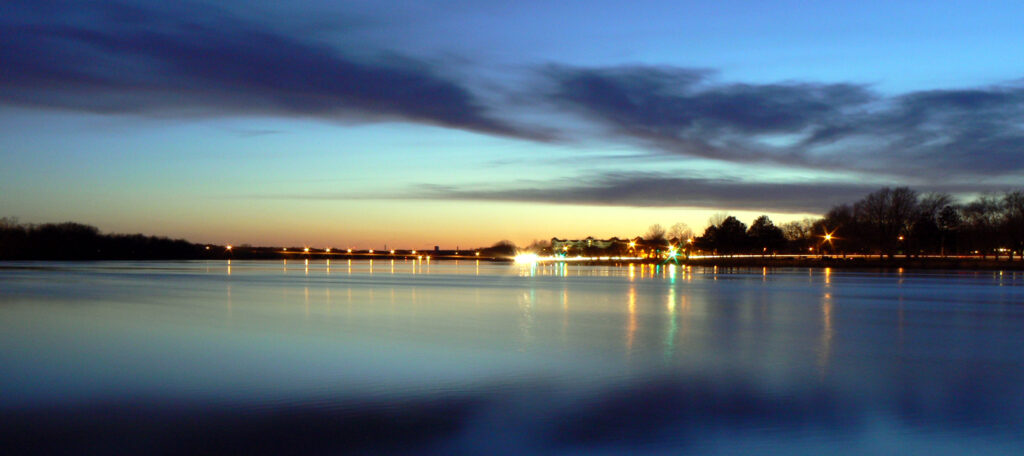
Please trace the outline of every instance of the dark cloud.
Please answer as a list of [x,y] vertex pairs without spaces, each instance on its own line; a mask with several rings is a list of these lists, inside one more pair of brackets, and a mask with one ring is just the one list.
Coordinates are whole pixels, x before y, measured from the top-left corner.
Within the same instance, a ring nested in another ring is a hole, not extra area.
[[500,135],[542,138],[494,118],[466,87],[442,75],[426,63],[403,58],[358,59],[324,43],[302,38],[302,33],[288,33],[211,8],[188,7],[178,4],[157,9],[112,2],[11,2],[8,15],[0,21],[0,61],[4,62],[0,80],[0,103],[102,112],[246,114],[250,113],[328,118],[396,118]]
[[680,68],[648,67],[589,68],[551,67],[544,70],[553,85],[544,98],[607,127],[611,136],[632,139],[659,150],[691,156],[738,162],[769,162],[813,168],[832,168],[882,172],[902,175],[959,176],[996,175],[1024,171],[1024,85],[1012,85],[960,90],[914,92],[892,97],[879,96],[864,85],[790,82],[775,84],[729,84],[716,81],[708,71]]
[[[735,179],[719,179],[692,177],[680,177],[658,173],[609,173],[588,178],[573,179],[554,183],[539,183],[504,189],[477,189],[436,185],[423,185],[408,193],[391,197],[410,198],[523,202],[611,206],[658,207],[697,207],[727,210],[740,210],[801,213],[821,213],[838,204],[853,202],[882,186],[876,184],[840,182],[754,182]],[[915,187],[919,190],[960,193],[982,190],[998,190],[1003,188],[993,186],[969,184],[941,184]]]
[[[741,163],[770,163],[796,167],[881,173],[891,177],[970,180],[982,177],[1014,176],[1024,171],[1024,83],[953,90],[918,91],[894,96],[882,95],[861,84],[831,84],[795,81],[766,84],[721,82],[714,70],[663,66],[571,67],[556,64],[497,77],[479,64],[462,61],[458,68],[386,53],[373,42],[333,39],[328,44],[294,24],[235,6],[232,11],[195,3],[148,4],[107,1],[14,0],[5,3],[0,18],[0,104],[114,113],[201,115],[235,115],[258,114],[342,120],[402,120],[533,140],[587,143],[594,125],[605,133],[601,139],[639,144],[653,155],[675,154]],[[320,22],[345,25],[359,22],[335,12]],[[533,119],[531,126],[506,119]]]
[[655,67],[626,67],[602,69],[582,69],[552,66],[545,71],[555,84],[547,96],[558,104],[611,127],[613,134],[631,137],[670,151],[695,156],[734,161],[750,161],[800,162],[806,159],[800,151],[758,145],[753,137],[760,135],[800,133],[829,126],[848,111],[860,107],[873,100],[874,96],[863,86],[844,84],[829,85],[802,83],[757,85],[745,84],[715,84],[712,71]]
[[427,198],[496,201],[513,201],[618,206],[663,207],[705,207],[718,209],[793,212],[822,212],[835,204],[854,200],[875,189],[872,185],[849,184],[744,182],[739,180],[678,177],[653,173],[608,174],[545,186],[531,186],[498,190],[486,189],[478,190],[441,186],[424,186],[413,193],[418,197]]

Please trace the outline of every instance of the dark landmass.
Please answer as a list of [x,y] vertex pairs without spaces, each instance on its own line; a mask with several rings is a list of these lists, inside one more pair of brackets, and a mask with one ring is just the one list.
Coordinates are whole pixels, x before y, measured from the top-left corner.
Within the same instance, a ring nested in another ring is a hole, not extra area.
[[461,250],[438,250],[420,251],[408,249],[382,250],[339,250],[298,247],[237,246],[193,243],[186,240],[135,234],[105,234],[93,226],[71,222],[42,224],[38,225],[18,224],[7,219],[0,219],[0,261],[89,261],[112,260],[186,260],[219,259],[277,260],[284,259],[327,259],[332,258],[351,259],[404,258],[459,259],[504,260],[516,255],[515,245],[503,241],[488,248]]
[[974,257],[893,257],[818,257],[783,256],[753,257],[723,257],[680,259],[678,261],[658,259],[628,260],[594,260],[574,261],[574,264],[595,265],[615,265],[642,264],[664,265],[675,264],[681,266],[735,268],[739,269],[766,268],[818,268],[859,269],[880,271],[899,270],[1024,270],[1024,261],[1017,259],[1011,260],[1005,257],[999,259]]
[[[7,222],[0,224],[0,261],[91,261],[114,260],[259,260],[304,259],[315,261],[331,259],[404,259],[512,261],[517,251],[515,246],[507,241],[501,241],[490,247],[464,250],[435,250],[423,251],[400,249],[386,251],[317,249],[301,247],[276,247],[232,246],[192,243],[186,240],[133,234],[103,234],[95,227],[72,222],[36,225],[22,225]],[[814,267],[818,268],[1024,270],[1024,259],[1020,256],[963,255],[957,256],[872,255],[864,254],[838,255],[705,255],[688,259],[681,250],[678,258],[668,259],[656,254],[644,259],[614,259],[615,256],[632,256],[625,240],[604,250],[578,253],[594,255],[588,259],[580,259],[569,256],[563,259],[577,264],[605,265],[628,264],[675,264],[695,266],[738,268]],[[654,243],[640,239],[639,247],[654,250]]]

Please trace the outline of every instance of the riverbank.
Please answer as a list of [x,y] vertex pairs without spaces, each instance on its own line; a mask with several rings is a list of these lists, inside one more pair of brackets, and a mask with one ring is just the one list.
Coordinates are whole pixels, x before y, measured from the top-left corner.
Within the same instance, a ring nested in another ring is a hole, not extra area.
[[777,257],[769,256],[763,257],[744,256],[740,257],[709,257],[673,260],[653,259],[624,261],[620,260],[575,260],[572,264],[595,265],[658,264],[678,264],[684,266],[742,268],[785,268],[798,267],[821,268],[883,270],[911,269],[922,270],[1024,270],[1024,262],[1018,259],[1011,261],[1005,257],[999,259],[968,257],[896,257],[892,258],[866,257],[839,257],[795,256]]
[[[552,260],[542,259],[538,263],[556,263],[563,262],[575,265],[602,266],[626,266],[632,264],[653,265],[676,264],[681,266],[737,268],[818,268],[884,270],[1024,270],[1024,261],[1019,259],[964,257],[873,257],[764,256],[737,256],[733,257],[707,257],[672,260],[658,259],[588,259],[572,258]],[[171,261],[186,261],[205,260],[226,261],[230,260],[253,261],[321,262],[328,261],[374,261],[469,262],[510,263],[515,262],[515,258],[471,255],[433,255],[345,253],[287,253],[266,251],[262,252],[248,252],[237,255],[220,253],[207,256],[172,258]],[[168,259],[128,257],[124,258],[57,259],[32,259],[0,260],[18,262],[83,261],[168,261]]]

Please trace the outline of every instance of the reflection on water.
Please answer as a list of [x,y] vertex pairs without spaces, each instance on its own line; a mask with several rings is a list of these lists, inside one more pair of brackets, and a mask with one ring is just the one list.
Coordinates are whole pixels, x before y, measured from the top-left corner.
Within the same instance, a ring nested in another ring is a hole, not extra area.
[[349,260],[335,272],[329,261],[0,264],[0,439],[39,452],[138,452],[138,445],[175,452],[322,453],[672,453],[682,449],[702,453],[1019,453],[1024,444],[1024,274],[1006,273],[897,271],[881,273],[830,270],[695,268],[672,264],[611,267],[558,264],[511,265],[385,258],[388,263]]

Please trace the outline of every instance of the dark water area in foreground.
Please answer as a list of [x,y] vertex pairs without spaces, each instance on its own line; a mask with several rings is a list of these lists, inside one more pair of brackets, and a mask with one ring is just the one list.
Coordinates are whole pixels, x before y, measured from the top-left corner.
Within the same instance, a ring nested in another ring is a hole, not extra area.
[[726,269],[661,266],[626,267],[398,261],[272,262],[268,261],[36,263],[0,263],[0,445],[6,454],[210,453],[297,454],[1017,454],[1024,452],[1024,272],[972,271],[874,272],[815,269]]

